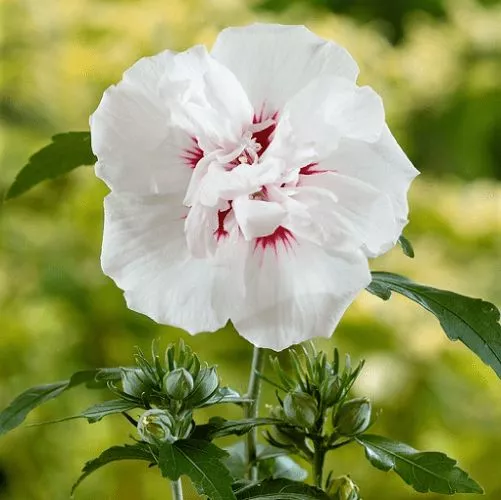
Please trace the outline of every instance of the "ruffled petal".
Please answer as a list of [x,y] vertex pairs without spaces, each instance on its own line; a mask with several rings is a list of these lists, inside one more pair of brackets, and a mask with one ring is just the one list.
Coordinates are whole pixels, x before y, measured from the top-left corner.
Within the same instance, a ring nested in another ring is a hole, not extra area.
[[273,233],[284,220],[286,216],[287,212],[279,203],[254,199],[250,199],[246,196],[241,196],[234,199],[232,205],[236,220],[245,239],[249,240]]
[[254,24],[246,27],[228,28],[220,33],[212,50],[212,55],[230,69],[238,78],[250,99],[258,116],[267,118],[283,108],[284,104],[302,88],[315,78],[327,75],[339,76],[354,82],[358,74],[358,66],[346,50],[335,43],[321,39],[303,26],[290,26],[267,24]]
[[385,126],[379,140],[374,143],[352,140],[345,140],[340,143],[338,148],[326,159],[319,163],[318,169],[331,170],[359,180],[373,187],[386,195],[389,199],[393,208],[396,225],[396,232],[398,236],[408,221],[408,210],[407,193],[413,179],[419,174],[393,137],[387,126]]
[[244,301],[234,310],[231,318],[239,334],[256,346],[270,348],[278,351],[314,337],[330,337],[347,308],[359,292],[367,286],[371,279],[366,259],[361,252],[329,254],[316,245],[298,239],[289,245],[277,245],[273,250],[269,248],[257,248],[249,256],[247,260],[244,279],[246,291]]
[[301,176],[300,187],[314,187],[331,192],[336,197],[336,202],[330,205],[330,210],[340,216],[348,222],[354,235],[359,239],[363,246],[366,254],[371,257],[382,254],[394,246],[398,239],[401,229],[397,224],[395,214],[389,197],[384,193],[378,190],[361,180],[334,172],[326,172],[313,175]]
[[222,147],[239,141],[243,130],[251,123],[253,110],[243,90],[234,75],[222,65],[210,57],[204,47],[196,47],[182,53],[165,51],[155,56],[141,59],[126,72],[121,82],[107,89],[97,109],[91,117],[90,122],[93,151],[98,158],[96,173],[114,190],[147,194],[185,192],[193,168],[204,153],[200,148],[217,146]]
[[214,305],[213,296],[221,295],[228,286],[225,268],[216,268],[206,259],[194,259],[188,251],[184,231],[184,213],[180,198],[171,196],[142,196],[112,193],[105,198],[105,222],[101,262],[104,273],[111,277],[124,292],[128,308],[148,316],[157,322],[182,328],[192,334],[205,331],[215,331],[226,324],[229,317]]
[[291,162],[291,155],[294,155],[293,163],[295,167],[318,161],[326,157],[337,148],[341,140],[347,138],[370,142],[378,141],[385,124],[384,110],[381,98],[370,87],[359,87],[347,79],[335,77],[322,77],[314,80],[291,99],[286,105],[280,118],[273,141],[264,155],[269,156],[287,157]]

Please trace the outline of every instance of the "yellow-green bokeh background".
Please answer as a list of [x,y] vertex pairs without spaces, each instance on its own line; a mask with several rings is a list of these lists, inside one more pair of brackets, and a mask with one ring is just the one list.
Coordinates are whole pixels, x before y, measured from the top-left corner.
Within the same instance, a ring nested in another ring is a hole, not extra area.
[[[416,259],[406,259],[398,248],[373,263],[373,268],[401,272],[420,281],[501,303],[501,7],[498,2],[463,0],[428,0],[408,12],[398,30],[387,20],[372,16],[370,5],[402,6],[407,2],[352,2],[356,7],[341,15],[327,8],[328,0],[297,0],[284,9],[258,9],[252,0],[0,0],[1,32],[0,134],[1,156],[0,191],[6,188],[32,152],[46,143],[50,135],[59,131],[87,129],[88,116],[95,108],[104,89],[138,58],[168,48],[182,50],[196,43],[211,44],[220,28],[256,21],[306,24],[320,35],[345,45],[360,63],[362,82],[371,84],[384,98],[390,127],[423,174],[415,183],[410,194],[411,222],[406,232],[415,244]],[[152,338],[159,337],[163,346],[183,334],[127,310],[119,290],[100,271],[99,260],[104,187],[86,166],[57,181],[48,182],[0,208],[0,408],[29,385],[63,379],[77,369],[129,364],[134,344],[147,350]],[[331,341],[320,344],[327,349],[337,346],[367,360],[367,368],[356,393],[369,395],[383,412],[374,430],[407,442],[420,449],[439,449],[454,457],[486,488],[486,500],[501,500],[501,381],[461,344],[448,341],[433,318],[398,296],[386,304],[364,292],[351,308]],[[66,500],[83,463],[108,446],[125,442],[132,428],[118,416],[90,426],[85,421],[71,421],[59,425],[18,429],[0,440],[0,500]],[[110,465],[87,480],[77,494],[77,499],[116,500],[170,498],[168,484],[139,462]],[[421,497],[398,478],[370,468],[359,449],[353,448],[334,454],[329,464],[338,474],[350,472],[360,486],[365,500],[401,500]],[[231,331],[188,339],[201,356],[219,365],[224,381],[243,391],[251,348]],[[78,412],[102,394],[76,390],[38,410],[28,422],[49,420]],[[197,498],[188,486],[186,498]],[[427,7],[440,4],[439,14]],[[267,390],[264,400],[270,402],[273,394]],[[332,1],[332,5],[348,5],[345,1]],[[284,2],[270,0],[269,8]]]

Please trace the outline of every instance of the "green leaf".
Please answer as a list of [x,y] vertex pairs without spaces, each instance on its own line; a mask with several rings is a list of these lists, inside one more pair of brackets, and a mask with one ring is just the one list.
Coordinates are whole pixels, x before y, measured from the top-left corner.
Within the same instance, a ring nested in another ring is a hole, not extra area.
[[442,494],[469,493],[483,493],[483,489],[464,471],[459,468],[456,461],[439,452],[420,452],[405,444],[379,436],[366,434],[355,437],[356,441],[365,448],[366,457],[372,465],[381,470],[386,471],[394,470],[403,480],[417,491],[422,493],[431,492]]
[[410,241],[402,234],[399,238],[398,242],[400,245],[404,254],[408,257],[413,258],[415,257],[415,253],[412,245]]
[[73,496],[74,492],[84,479],[97,470],[106,465],[115,461],[130,460],[144,460],[153,464],[157,463],[155,457],[146,443],[137,443],[133,445],[113,446],[103,452],[98,458],[88,461],[83,468],[81,475],[73,486],[70,494]]
[[242,435],[248,433],[252,428],[257,426],[283,424],[282,420],[271,418],[252,418],[237,420],[227,420],[221,417],[212,417],[207,424],[198,425],[195,430],[193,436],[199,439],[213,440],[213,439],[230,435]]
[[120,380],[120,369],[97,369],[77,372],[68,380],[33,387],[23,392],[11,402],[7,408],[0,412],[0,435],[4,434],[9,431],[20,425],[31,411],[46,402],[57,397],[67,390],[82,384],[86,384],[90,388],[101,388],[102,378]]
[[321,489],[298,482],[285,479],[273,479],[263,481],[256,484],[250,484],[239,487],[235,489],[235,493],[237,500],[285,500],[329,500],[329,496]]
[[[274,479],[283,478],[298,481],[302,481],[306,480],[308,473],[298,464],[282,449],[258,444],[257,449],[258,475],[259,479]],[[240,441],[229,447],[225,448],[229,456],[224,459],[224,463],[236,481],[245,477],[247,471],[246,454],[246,447],[244,441]]]
[[379,272],[372,272],[373,280],[367,290],[385,300],[390,297],[392,291],[399,293],[416,302],[436,316],[448,337],[452,340],[459,340],[463,343],[495,371],[501,379],[501,334],[500,313],[496,306],[480,299],[473,298],[415,283],[405,277],[391,273]]
[[83,411],[78,417],[86,418],[90,423],[94,423],[109,415],[120,413],[134,409],[139,406],[133,402],[126,400],[118,399],[103,402],[92,406]]
[[93,165],[97,160],[92,152],[91,147],[90,132],[69,132],[56,135],[52,137],[52,142],[33,155],[17,175],[13,183],[8,190],[5,198],[8,200],[20,195],[39,183],[47,179],[58,177],[82,165]]
[[244,404],[248,403],[252,401],[252,399],[241,395],[236,391],[228,387],[220,387],[212,397],[206,402],[199,406],[200,408],[218,404],[230,403],[237,404]]
[[179,479],[181,475],[188,475],[199,493],[207,496],[212,500],[235,500],[235,496],[231,488],[232,478],[222,459],[227,456],[227,453],[208,441],[191,439],[177,441],[173,443],[163,443],[159,454],[159,466],[163,476],[174,481]]

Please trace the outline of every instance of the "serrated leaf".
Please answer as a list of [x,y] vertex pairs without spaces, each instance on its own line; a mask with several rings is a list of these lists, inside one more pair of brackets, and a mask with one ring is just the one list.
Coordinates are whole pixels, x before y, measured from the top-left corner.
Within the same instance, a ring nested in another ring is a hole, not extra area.
[[82,165],[93,165],[97,160],[92,152],[91,147],[90,132],[69,132],[52,136],[52,142],[30,157],[28,162],[17,175],[13,183],[7,192],[5,199],[11,199],[20,195],[41,182],[45,180],[58,177]]
[[394,470],[403,480],[417,491],[422,493],[431,492],[442,494],[469,493],[483,493],[483,489],[464,471],[457,467],[457,461],[440,452],[420,452],[405,444],[375,435],[365,434],[355,438],[357,442],[364,447],[366,456],[370,463],[377,468],[384,471]]
[[329,500],[329,496],[321,489],[298,482],[286,479],[273,479],[263,481],[256,484],[241,485],[241,482],[235,489],[235,493],[237,500],[305,500]]
[[106,465],[113,462],[125,460],[144,460],[154,464],[156,461],[155,457],[146,443],[137,443],[133,445],[114,446],[104,451],[100,456],[95,459],[88,461],[85,465],[79,478],[73,486],[70,494],[73,496],[74,492],[84,479],[97,470]]
[[199,493],[207,496],[212,500],[235,500],[235,496],[231,488],[232,480],[230,473],[222,461],[226,457],[227,453],[208,441],[191,439],[177,441],[173,443],[163,443],[160,450],[158,463],[163,476],[174,481],[178,480],[181,475],[188,475]]
[[[4,434],[9,431],[20,425],[31,411],[46,402],[59,396],[67,390],[85,383],[90,388],[96,388],[91,386],[103,373],[103,369],[96,369],[76,372],[70,379],[53,383],[36,386],[25,391],[15,398],[0,414],[0,435]],[[112,370],[106,370],[106,376],[109,380],[113,375],[118,381],[120,378],[120,372],[118,368],[113,373]],[[98,383],[97,388],[102,388]]]
[[436,316],[447,336],[452,340],[460,340],[484,362],[492,368],[501,379],[501,335],[500,312],[495,305],[480,299],[473,298],[415,283],[405,277],[395,274],[383,272],[372,272],[373,282],[368,286],[368,291],[384,299],[389,298],[392,291],[399,293],[416,302]]
[[415,253],[411,242],[403,235],[402,234],[399,238],[398,242],[400,245],[404,254],[405,255],[410,258],[414,258],[415,257]]

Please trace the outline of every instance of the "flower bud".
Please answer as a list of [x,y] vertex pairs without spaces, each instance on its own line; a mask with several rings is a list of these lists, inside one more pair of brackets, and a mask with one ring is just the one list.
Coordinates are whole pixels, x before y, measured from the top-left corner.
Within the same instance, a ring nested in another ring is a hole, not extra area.
[[359,500],[359,489],[357,485],[347,476],[343,476],[336,479],[333,483],[332,487],[333,495],[331,495],[332,500]]
[[183,400],[193,391],[194,383],[192,375],[184,368],[178,368],[166,374],[163,381],[164,390],[169,397],[176,400]]
[[324,380],[321,389],[321,393],[322,401],[325,406],[329,407],[333,405],[337,402],[341,395],[342,384],[340,379],[336,376],[330,376]]
[[215,369],[213,368],[202,368],[196,378],[194,390],[190,395],[188,401],[191,405],[196,406],[203,403],[212,397],[219,387],[219,378]]
[[151,409],[143,413],[140,418],[137,425],[138,432],[142,440],[155,444],[166,442],[173,442],[177,439],[172,433],[173,423],[174,425],[173,418],[168,411],[157,409]]
[[309,428],[313,427],[317,419],[318,413],[317,403],[315,399],[307,393],[297,391],[288,393],[284,399],[283,404],[284,413],[289,422],[300,427]]
[[122,369],[122,388],[124,392],[135,397],[140,398],[145,394],[149,394],[151,387],[143,381],[141,377],[142,373],[140,369]]
[[371,402],[366,398],[357,398],[348,401],[343,404],[336,413],[333,422],[335,429],[340,435],[349,436],[353,436],[363,432],[369,427],[371,416]]

